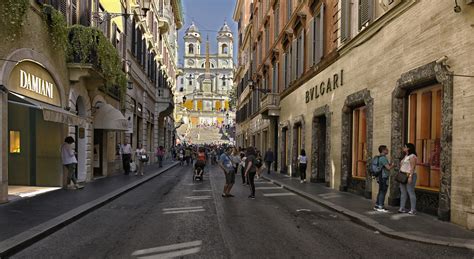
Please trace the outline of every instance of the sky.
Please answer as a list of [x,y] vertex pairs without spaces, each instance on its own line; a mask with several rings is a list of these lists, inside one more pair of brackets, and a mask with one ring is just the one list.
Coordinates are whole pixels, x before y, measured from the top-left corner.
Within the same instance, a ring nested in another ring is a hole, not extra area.
[[210,45],[210,52],[213,53],[217,52],[216,48],[217,45],[216,40],[217,32],[222,26],[225,20],[232,29],[234,37],[234,60],[236,59],[237,41],[237,23],[234,22],[232,18],[236,0],[182,0],[183,8],[183,13],[185,24],[179,31],[179,64],[183,64],[184,45],[183,36],[186,30],[191,24],[194,21],[201,33],[202,43],[201,49],[205,51],[206,36],[209,35]]

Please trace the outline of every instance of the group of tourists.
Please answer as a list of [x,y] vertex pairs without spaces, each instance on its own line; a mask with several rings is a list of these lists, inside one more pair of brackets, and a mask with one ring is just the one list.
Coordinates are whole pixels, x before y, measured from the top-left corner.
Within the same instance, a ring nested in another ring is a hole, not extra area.
[[[411,143],[407,143],[402,150],[404,155],[400,163],[399,170],[393,179],[400,184],[399,185],[401,195],[400,200],[399,213],[407,213],[411,215],[416,215],[416,196],[415,191],[417,176],[416,172],[417,156],[415,145]],[[390,162],[387,157],[389,150],[384,144],[378,147],[379,155],[372,159],[369,172],[374,178],[376,178],[379,185],[379,189],[375,205],[374,210],[381,212],[389,212],[384,206],[385,197],[388,189],[388,180],[391,174],[391,170],[395,167],[394,163]],[[410,201],[410,210],[406,210],[406,205],[408,196]]]
[[268,149],[263,157],[260,152],[253,147],[249,147],[245,149],[233,147],[227,147],[223,153],[219,157],[219,165],[225,175],[226,182],[225,183],[222,197],[234,197],[230,192],[235,182],[235,175],[240,173],[242,177],[242,185],[250,185],[250,194],[247,198],[255,199],[255,177],[260,178],[260,175],[266,170],[269,175],[271,171],[271,166],[274,161],[274,155],[271,149]]
[[[121,156],[123,165],[124,173],[125,175],[129,175],[132,171],[136,175],[144,176],[144,165],[149,162],[150,157],[150,153],[144,148],[142,144],[139,144],[137,149],[133,152],[131,144],[126,141],[125,140],[124,144],[120,145],[120,150],[119,152]],[[163,161],[165,154],[165,150],[163,146],[159,146],[156,150],[155,155],[157,157],[157,161],[160,168],[163,166]]]

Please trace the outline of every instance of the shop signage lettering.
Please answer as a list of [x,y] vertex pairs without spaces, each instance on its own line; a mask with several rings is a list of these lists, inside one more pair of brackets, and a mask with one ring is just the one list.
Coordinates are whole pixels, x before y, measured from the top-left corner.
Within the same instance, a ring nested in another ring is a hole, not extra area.
[[30,60],[23,60],[16,64],[15,67],[11,70],[7,86],[9,91],[46,103],[59,107],[61,107],[60,89],[61,89],[49,71],[41,64]]
[[341,68],[340,73],[337,73],[332,76],[334,77],[330,77],[325,81],[323,81],[306,91],[305,99],[307,104],[308,102],[318,99],[320,96],[324,96],[324,94],[328,94],[334,90],[335,90],[339,88],[339,86],[343,86],[344,81],[343,80],[343,71]]
[[53,99],[54,91],[53,93],[54,85],[54,84],[43,79],[39,77],[20,69],[20,87],[36,93],[47,97],[51,99]]

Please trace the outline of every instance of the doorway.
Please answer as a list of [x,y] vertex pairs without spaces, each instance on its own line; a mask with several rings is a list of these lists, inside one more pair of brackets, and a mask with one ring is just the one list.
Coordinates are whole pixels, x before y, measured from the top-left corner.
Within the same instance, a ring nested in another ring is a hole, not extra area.
[[313,141],[312,145],[313,149],[313,164],[312,181],[320,183],[325,183],[329,184],[329,179],[326,178],[327,172],[327,158],[328,154],[327,145],[327,119],[325,115],[324,115],[313,118],[313,130],[315,131],[313,134]]
[[94,171],[93,169],[94,178],[101,177],[103,176],[103,155],[104,157],[103,139],[104,131],[99,129],[95,129],[94,132],[94,138],[93,159],[93,165]]

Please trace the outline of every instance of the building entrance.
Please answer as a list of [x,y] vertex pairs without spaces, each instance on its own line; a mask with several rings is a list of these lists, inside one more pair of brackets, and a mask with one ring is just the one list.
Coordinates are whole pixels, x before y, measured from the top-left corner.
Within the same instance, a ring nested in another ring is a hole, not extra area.
[[315,117],[313,121],[313,127],[314,133],[312,146],[313,148],[313,171],[312,173],[313,177],[312,181],[322,183],[329,182],[329,179],[326,179],[326,162],[327,150],[327,118],[323,115],[324,116]]

